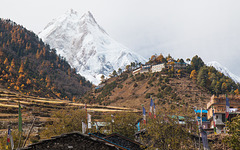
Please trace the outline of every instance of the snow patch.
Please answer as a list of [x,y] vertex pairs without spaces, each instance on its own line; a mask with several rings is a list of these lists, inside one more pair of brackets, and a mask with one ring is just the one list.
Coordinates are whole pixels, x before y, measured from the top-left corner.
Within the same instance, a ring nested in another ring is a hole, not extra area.
[[226,76],[227,76],[237,83],[240,83],[240,77],[230,72],[227,68],[223,66],[219,63],[215,61],[210,61],[212,62],[209,62],[205,65],[210,66],[212,66],[222,73]]

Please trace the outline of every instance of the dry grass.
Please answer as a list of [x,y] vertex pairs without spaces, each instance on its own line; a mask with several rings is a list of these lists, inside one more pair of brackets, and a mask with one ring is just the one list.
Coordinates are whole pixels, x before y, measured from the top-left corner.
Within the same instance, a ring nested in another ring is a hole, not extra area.
[[[126,108],[127,111],[130,108],[141,110],[142,108],[142,104],[147,108],[149,108],[150,102],[150,98],[145,98],[147,93],[153,93],[153,99],[155,99],[155,104],[157,109],[162,109],[164,106],[167,110],[171,105],[180,106],[184,106],[187,102],[189,106],[206,107],[206,103],[209,101],[211,96],[204,88],[200,87],[188,77],[176,78],[168,78],[170,79],[169,83],[165,83],[162,81],[159,86],[159,77],[154,77],[157,79],[151,83],[153,84],[151,85],[147,83],[152,79],[152,74],[144,74],[148,77],[140,81],[133,81],[131,76],[123,82],[121,82],[122,88],[117,87],[112,91],[110,96],[105,99],[103,103],[109,104],[108,108],[114,108],[114,106],[119,107]],[[161,93],[166,91],[159,88],[165,84],[173,90],[169,93],[167,93],[162,97],[158,99],[156,95],[161,92]],[[114,81],[117,81],[117,77],[111,79],[107,81],[108,84]],[[93,91],[90,93],[96,97],[100,94]],[[176,93],[177,98],[172,98],[173,93]],[[138,86],[134,87],[135,82]]]
[[0,116],[18,116],[18,114],[14,114],[4,113],[0,113]]
[[18,105],[12,105],[0,103],[0,106],[3,107],[7,107],[18,108]]

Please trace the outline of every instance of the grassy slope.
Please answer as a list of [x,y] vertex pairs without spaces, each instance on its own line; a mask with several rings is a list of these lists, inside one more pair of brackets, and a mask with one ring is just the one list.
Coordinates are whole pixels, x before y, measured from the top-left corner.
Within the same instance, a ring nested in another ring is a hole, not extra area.
[[[199,86],[187,76],[179,78],[180,77],[169,78],[169,83],[164,82],[163,79],[159,84],[159,77],[155,77],[155,80],[149,85],[149,81],[153,80],[153,74],[144,74],[146,78],[140,81],[137,81],[135,76],[129,78],[123,82],[119,81],[120,77],[110,78],[112,79],[107,80],[106,84],[116,81],[118,85],[123,85],[122,88],[118,88],[118,86],[111,91],[111,95],[106,97],[103,103],[114,106],[118,106],[134,108],[141,109],[141,104],[144,104],[145,108],[149,109],[150,102],[150,98],[146,98],[146,93],[152,93],[153,99],[155,99],[155,103],[157,108],[161,109],[164,106],[167,110],[172,105],[176,107],[179,106],[184,106],[182,107],[189,106],[206,107],[206,103],[210,100],[211,95],[207,91],[207,90]],[[164,93],[163,96],[157,97],[157,94],[161,92]],[[101,93],[95,93],[91,93],[96,97]],[[161,89],[164,84],[167,88]],[[134,87],[135,82],[138,86]]]

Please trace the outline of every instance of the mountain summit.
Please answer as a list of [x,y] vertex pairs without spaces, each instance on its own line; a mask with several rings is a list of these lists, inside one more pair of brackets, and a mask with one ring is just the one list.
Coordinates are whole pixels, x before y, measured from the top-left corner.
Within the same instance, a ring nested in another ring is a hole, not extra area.
[[231,72],[225,67],[223,66],[219,63],[215,61],[210,61],[212,62],[208,62],[207,65],[208,66],[213,66],[217,70],[222,73],[226,76],[227,76],[237,83],[240,83],[240,77],[236,75]]
[[130,64],[132,62],[140,62],[144,63],[146,59],[135,53],[128,48],[117,42],[110,37],[102,27],[98,25],[92,14],[89,12],[85,13],[81,18],[77,12],[71,9],[61,16],[51,22],[39,33],[39,37],[45,42],[51,46],[51,48],[55,48],[58,54],[66,58],[72,67],[76,68],[77,72],[84,76],[94,84],[99,84],[101,75],[107,76],[115,70],[118,70],[119,68],[124,69],[126,65]]

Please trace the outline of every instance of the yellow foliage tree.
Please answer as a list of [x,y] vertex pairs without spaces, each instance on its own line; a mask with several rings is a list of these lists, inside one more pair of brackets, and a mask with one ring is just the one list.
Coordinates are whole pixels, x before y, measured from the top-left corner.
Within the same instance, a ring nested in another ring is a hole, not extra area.
[[19,69],[19,73],[21,74],[24,73],[24,64],[22,62],[21,65]]
[[182,71],[180,70],[177,71],[178,75],[178,76],[182,76]]
[[157,63],[163,63],[164,62],[164,58],[162,54],[160,54],[156,59]]
[[75,103],[76,102],[76,98],[77,97],[73,96],[72,101],[73,102]]
[[50,78],[47,74],[45,81],[47,83],[46,87],[50,87],[50,81],[51,83]]
[[235,95],[239,95],[239,90],[237,89],[234,91]]
[[190,78],[196,81],[197,77],[197,73],[196,70],[192,70],[191,75],[190,73]]
[[61,97],[61,93],[57,93],[56,96],[60,98]]
[[152,61],[154,61],[156,58],[155,54],[154,56],[153,54],[150,59]]
[[4,63],[4,65],[8,65],[8,58],[5,58]]
[[40,55],[39,50],[37,50],[36,57],[38,60],[40,57]]
[[7,74],[5,74],[4,77],[6,79],[8,79],[9,75]]

